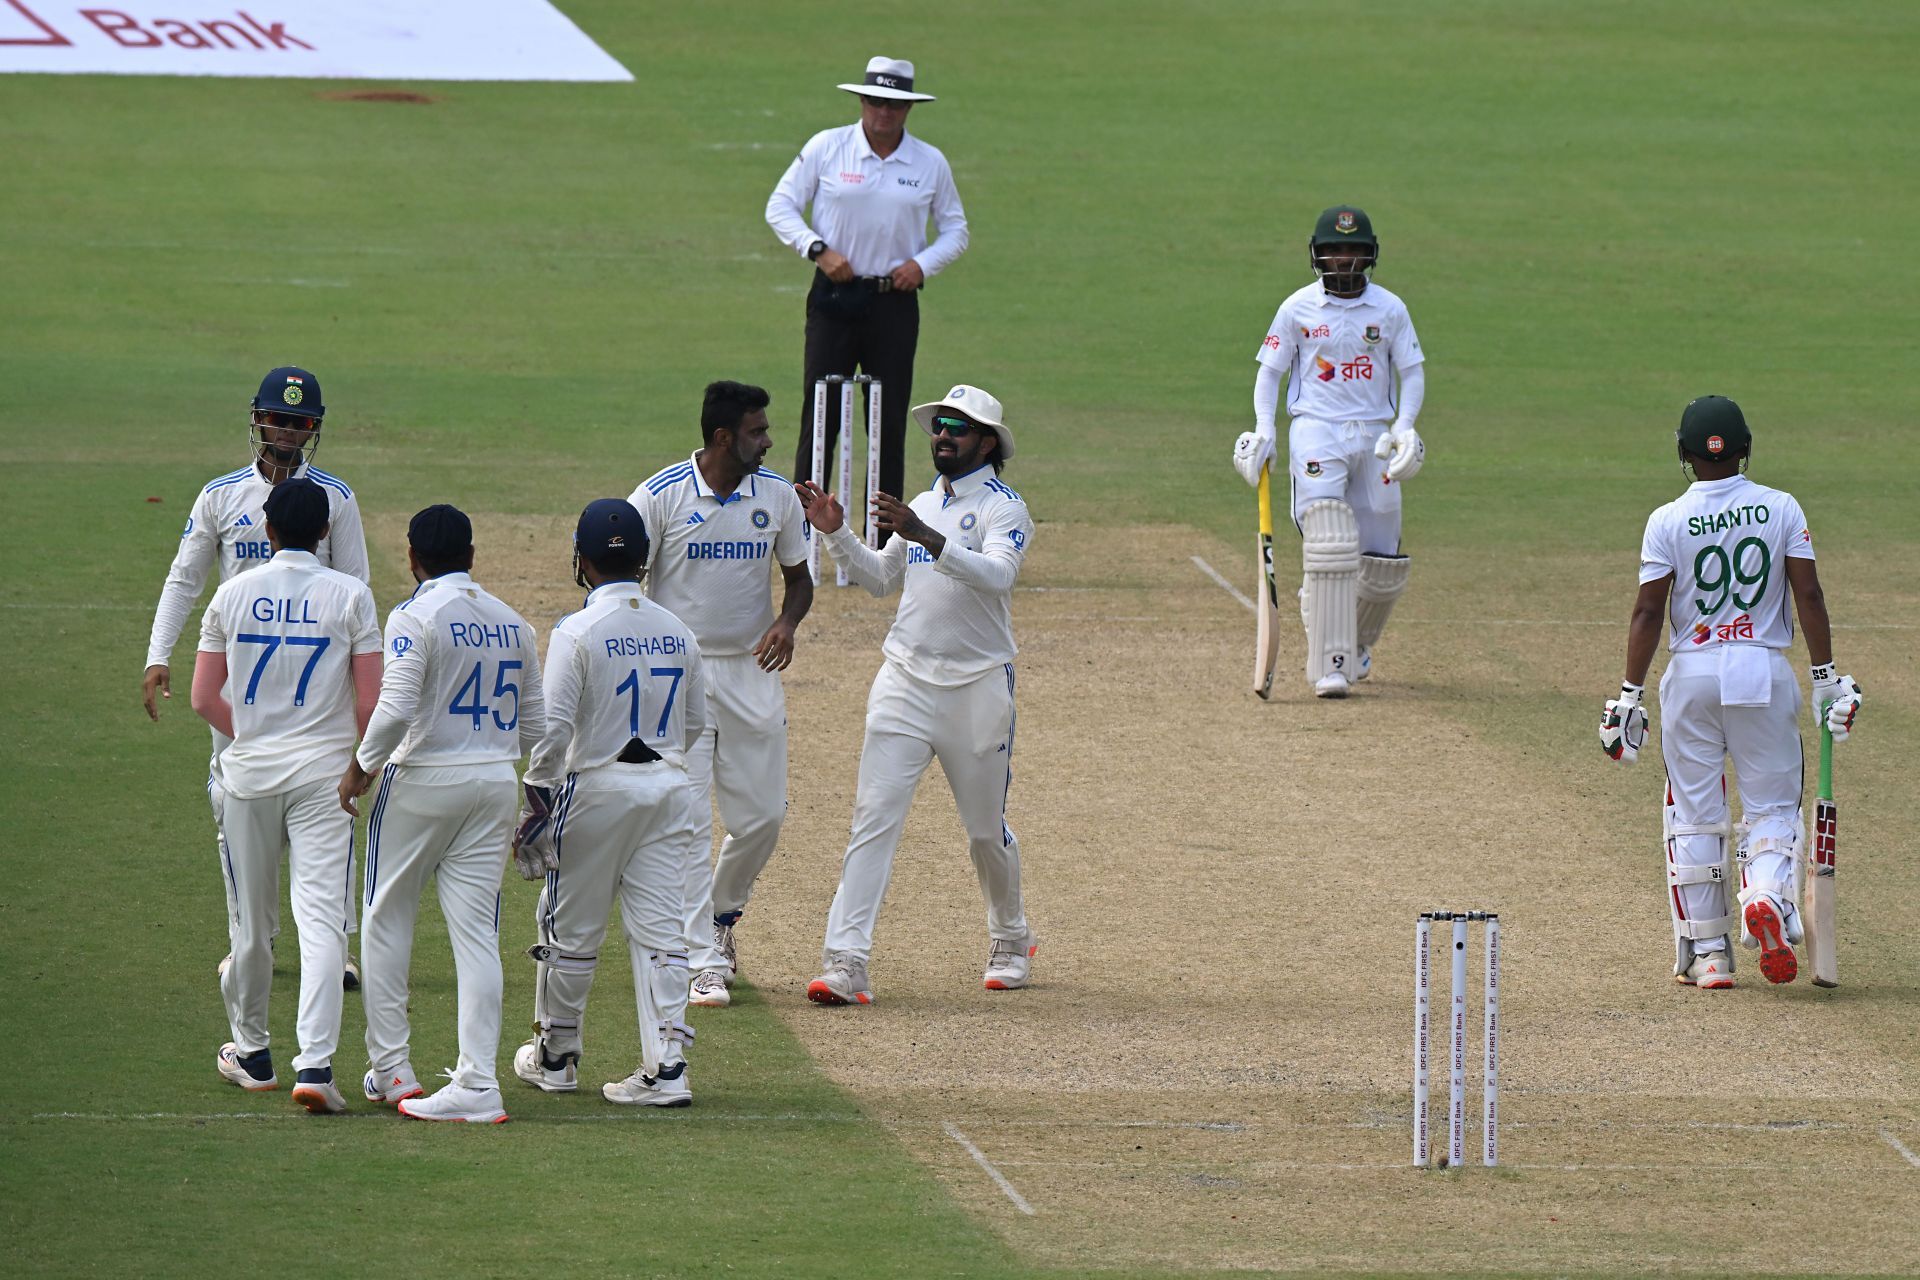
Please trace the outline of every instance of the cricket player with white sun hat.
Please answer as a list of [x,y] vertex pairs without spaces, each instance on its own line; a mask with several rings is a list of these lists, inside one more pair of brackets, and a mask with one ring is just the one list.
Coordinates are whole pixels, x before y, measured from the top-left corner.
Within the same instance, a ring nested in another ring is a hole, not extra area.
[[[273,555],[264,531],[263,503],[274,486],[288,478],[309,477],[322,485],[331,504],[328,531],[313,552],[320,563],[368,583],[369,566],[357,501],[345,482],[311,464],[320,440],[325,408],[318,379],[303,367],[282,366],[267,373],[251,403],[249,465],[211,480],[195,500],[161,593],[151,630],[142,693],[145,710],[153,721],[159,719],[158,699],[170,699],[171,654],[211,571],[217,569],[218,585],[265,563]],[[218,822],[221,809],[219,759],[229,742],[213,729],[207,791],[216,821],[216,847],[231,927],[238,913],[233,886],[226,870],[225,838]],[[359,974],[349,954],[342,969],[347,988],[358,985]],[[344,904],[347,932],[354,932],[354,895],[349,889]],[[218,967],[225,974],[230,956]]]
[[[686,756],[697,812],[710,813],[710,795],[717,798],[725,834],[716,862],[703,843],[688,868],[686,925],[692,981],[690,1003],[711,1008],[730,1004],[728,985],[738,969],[734,933],[757,879],[774,852],[787,808],[787,706],[779,672],[793,661],[795,630],[814,600],[804,517],[790,481],[759,465],[771,446],[765,389],[724,379],[706,386],[701,415],[702,449],[644,481],[629,498],[652,536],[645,591],[695,632],[705,668],[710,722]],[[778,563],[784,587],[782,609],[775,616],[768,561]]]
[[871,1004],[868,965],[877,919],[915,790],[928,765],[937,757],[952,789],[987,908],[989,955],[982,982],[991,991],[1026,987],[1038,942],[1028,924],[1022,898],[1019,845],[1006,821],[1015,721],[1011,592],[1035,531],[1025,502],[998,477],[1015,444],[998,400],[977,387],[961,384],[938,401],[913,407],[912,417],[931,438],[937,480],[908,504],[884,492],[876,497],[879,527],[896,535],[882,551],[873,551],[846,527],[842,503],[810,482],[796,485],[812,525],[850,575],[877,597],[901,589],[901,605],[883,645],[884,661],[870,692],[850,840],[827,925],[821,977],[808,986],[808,999],[825,1004]]
[[[502,1012],[502,973],[498,943],[500,888],[519,794],[515,764],[543,735],[546,722],[535,633],[522,616],[473,581],[473,528],[466,514],[444,503],[417,512],[409,526],[409,565],[418,586],[388,617],[380,699],[358,750],[337,787],[342,807],[357,814],[353,801],[380,779],[368,825],[362,953],[369,1062],[362,1090],[369,1101],[395,1104],[403,1115],[428,1120],[498,1123],[507,1120],[495,1072]],[[459,1057],[449,1084],[424,1099],[409,1056],[409,973],[419,901],[431,878],[454,952],[458,994]]]
[[1307,631],[1306,677],[1318,697],[1342,698],[1371,672],[1372,651],[1407,580],[1410,559],[1400,553],[1401,485],[1420,471],[1425,448],[1414,426],[1424,398],[1424,356],[1404,302],[1366,276],[1379,260],[1379,243],[1363,210],[1339,205],[1321,213],[1309,243],[1310,264],[1318,279],[1282,302],[1256,356],[1255,428],[1235,441],[1234,466],[1250,485],[1259,486],[1262,469],[1276,458],[1276,416],[1283,379],[1287,385],[1292,516],[1303,537],[1302,617]]
[[[1649,729],[1643,689],[1664,620],[1669,624],[1669,662],[1660,685],[1662,754],[1667,772],[1664,829],[1669,905],[1673,920],[1676,981],[1708,990],[1735,985],[1730,936],[1737,917],[1745,944],[1761,948],[1761,973],[1772,983],[1791,982],[1799,967],[1792,947],[1805,937],[1798,892],[1802,869],[1800,690],[1786,657],[1793,635],[1793,610],[1806,631],[1816,718],[1839,741],[1849,736],[1861,702],[1860,686],[1833,665],[1830,625],[1806,516],[1792,494],[1756,484],[1745,476],[1753,438],[1740,408],[1726,397],[1705,396],[1688,403],[1676,435],[1681,466],[1695,477],[1686,492],[1648,518],[1640,558],[1640,587],[1629,626],[1625,678],[1619,697],[1605,702],[1599,731],[1604,752],[1617,763],[1633,763]],[[1740,827],[1731,825],[1723,767],[1732,756],[1743,811]],[[1739,870],[1738,918],[1726,900],[1725,854],[1732,841]]]

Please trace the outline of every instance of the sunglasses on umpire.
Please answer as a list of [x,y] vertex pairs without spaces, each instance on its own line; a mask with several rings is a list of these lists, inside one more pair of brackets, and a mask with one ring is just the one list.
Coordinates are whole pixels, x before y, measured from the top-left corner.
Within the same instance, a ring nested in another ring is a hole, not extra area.
[[962,417],[942,415],[934,417],[932,425],[932,434],[944,433],[955,439],[963,439],[971,435],[978,429],[975,423]]

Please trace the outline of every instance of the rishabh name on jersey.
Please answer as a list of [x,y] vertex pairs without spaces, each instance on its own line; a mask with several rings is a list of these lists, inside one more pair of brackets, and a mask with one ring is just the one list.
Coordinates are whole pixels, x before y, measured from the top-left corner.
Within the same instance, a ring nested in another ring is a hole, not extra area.
[[345,768],[357,737],[351,662],[354,655],[380,651],[381,639],[372,593],[363,582],[321,565],[311,553],[286,549],[258,569],[225,582],[217,590],[203,617],[199,650],[226,654],[228,670],[226,695],[232,707],[235,740],[220,757],[221,782],[229,793],[244,798],[274,794],[323,778],[337,778]]
[[808,528],[791,482],[764,467],[746,478],[723,502],[706,485],[693,459],[668,467],[641,484],[629,499],[643,517],[653,549],[645,585],[648,595],[684,623],[697,638],[703,655],[723,655],[749,653],[774,621],[771,560],[788,567],[805,563]]
[[543,676],[548,732],[533,750],[525,778],[532,784],[558,787],[570,774],[612,764],[633,738],[639,738],[671,764],[682,765],[689,738],[708,724],[700,651],[690,630],[631,581],[606,583],[591,592],[581,609],[565,617],[552,629]]
[[1639,578],[1643,584],[1671,574],[1669,649],[1676,653],[1701,650],[1720,644],[1739,643],[1784,650],[1791,646],[1793,631],[1791,594],[1784,565],[1788,558],[1815,559],[1810,530],[1801,507],[1792,494],[1758,485],[1742,475],[1694,483],[1678,499],[1657,509],[1649,519],[1643,541]]
[[1397,373],[1425,361],[1407,307],[1397,295],[1371,281],[1358,299],[1333,298],[1317,281],[1291,294],[1281,305],[1257,354],[1258,361],[1287,373],[1287,414],[1330,422],[1389,422],[1398,411]]
[[384,659],[389,671],[407,662],[424,663],[418,703],[412,722],[390,759],[391,764],[417,766],[500,766],[509,781],[522,751],[519,728],[526,688],[540,676],[535,631],[515,610],[480,587],[467,573],[452,573],[428,580],[388,615]]

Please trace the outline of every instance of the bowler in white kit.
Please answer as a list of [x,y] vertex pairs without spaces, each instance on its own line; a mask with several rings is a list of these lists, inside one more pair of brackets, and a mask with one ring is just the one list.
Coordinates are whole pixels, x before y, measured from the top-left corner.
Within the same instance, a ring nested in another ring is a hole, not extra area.
[[896,535],[882,551],[869,550],[846,525],[841,502],[811,483],[797,485],[809,520],[853,578],[878,597],[900,588],[902,597],[869,697],[850,841],[827,924],[822,975],[808,986],[808,999],[834,1005],[873,1003],[868,967],[877,919],[915,790],[927,766],[937,757],[951,786],[986,905],[990,948],[982,982],[990,991],[1026,987],[1037,942],[1023,908],[1019,845],[1006,820],[1015,726],[1011,592],[1035,531],[1025,503],[998,475],[1015,446],[998,400],[977,387],[961,384],[943,399],[913,408],[915,420],[930,437],[937,480],[908,504],[887,493],[877,495],[878,523]]
[[1306,680],[1320,698],[1342,698],[1371,673],[1373,650],[1407,581],[1410,559],[1401,553],[1401,488],[1423,465],[1425,450],[1415,425],[1424,397],[1424,356],[1404,302],[1366,276],[1379,260],[1379,245],[1366,214],[1350,205],[1323,211],[1309,243],[1310,264],[1319,280],[1293,293],[1280,305],[1257,354],[1254,430],[1237,439],[1233,464],[1250,485],[1258,485],[1263,467],[1276,459],[1279,400],[1283,380],[1289,419],[1288,465],[1293,518],[1303,537],[1302,619],[1307,633]]
[[[704,842],[687,868],[686,931],[692,977],[690,1004],[722,1008],[730,1002],[728,984],[738,970],[734,933],[757,879],[774,852],[787,807],[787,725],[785,696],[779,673],[792,662],[796,629],[812,605],[813,585],[807,566],[807,526],[791,482],[760,465],[771,445],[765,389],[734,381],[716,381],[705,388],[701,418],[703,448],[644,481],[629,498],[650,533],[651,558],[644,580],[647,594],[694,631],[706,672],[710,721],[687,753],[687,768],[699,815],[708,814],[711,796],[716,798],[725,835],[715,862]],[[779,567],[784,594],[778,616],[772,607],[770,563]]]
[[[1792,494],[1756,484],[1745,476],[1752,434],[1736,403],[1709,395],[1687,405],[1676,434],[1681,464],[1696,477],[1681,497],[1655,511],[1648,521],[1640,554],[1639,589],[1628,631],[1625,678],[1619,697],[1605,702],[1599,731],[1603,749],[1615,762],[1633,763],[1649,728],[1643,688],[1664,624],[1671,656],[1660,684],[1661,748],[1667,774],[1663,827],[1677,982],[1708,990],[1734,986],[1733,929],[1739,924],[1745,944],[1759,947],[1761,973],[1772,983],[1791,982],[1799,969],[1793,946],[1805,937],[1798,904],[1805,852],[1801,812],[1803,757],[1799,731],[1800,689],[1787,658],[1796,610],[1807,637],[1815,715],[1839,741],[1848,737],[1860,705],[1860,687],[1834,667],[1828,612],[1815,568],[1813,540],[1805,514]],[[1731,822],[1723,767],[1732,757],[1743,815],[1740,825]],[[1729,902],[1725,868],[1730,844],[1738,867],[1737,901]]]
[[[409,526],[409,564],[418,588],[387,617],[381,695],[362,742],[338,785],[341,807],[357,814],[353,801],[379,780],[368,823],[362,952],[369,1063],[362,1090],[370,1102],[395,1104],[402,1115],[429,1120],[499,1123],[507,1119],[496,1075],[503,997],[498,938],[500,891],[519,796],[516,763],[545,733],[545,716],[535,631],[522,616],[473,581],[473,528],[466,514],[444,503],[417,512]],[[453,947],[457,980],[459,1057],[448,1084],[426,1098],[411,1061],[408,997],[415,924],[422,893],[431,878]]]
[[267,565],[222,584],[205,612],[192,684],[192,708],[232,742],[221,756],[220,820],[225,836],[226,871],[238,907],[230,932],[232,961],[221,981],[233,1038],[218,1051],[216,1065],[224,1079],[251,1091],[278,1087],[269,1049],[268,1010],[281,855],[286,853],[300,954],[300,990],[293,1099],[317,1114],[346,1110],[330,1066],[338,1041],[343,995],[339,978],[347,947],[341,903],[351,886],[353,819],[340,805],[334,788],[378,699],[381,641],[372,594],[363,582],[320,564],[313,551],[326,533],[330,502],[324,485],[307,477],[277,485],[264,502],[265,531],[274,554]]

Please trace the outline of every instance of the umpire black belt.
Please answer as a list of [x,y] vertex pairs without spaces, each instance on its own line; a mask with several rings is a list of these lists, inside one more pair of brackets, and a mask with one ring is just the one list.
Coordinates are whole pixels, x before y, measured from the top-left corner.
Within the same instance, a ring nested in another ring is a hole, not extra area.
[[660,761],[663,757],[638,738],[632,738],[626,746],[616,758],[617,763],[642,764]]
[[849,283],[854,286],[867,291],[877,293],[889,293],[895,290],[890,276],[871,277],[867,276],[857,276]]

